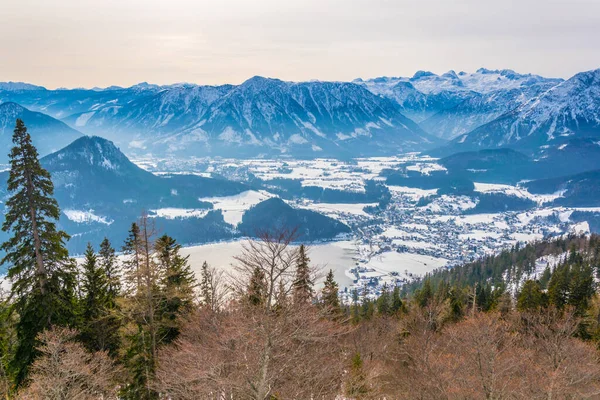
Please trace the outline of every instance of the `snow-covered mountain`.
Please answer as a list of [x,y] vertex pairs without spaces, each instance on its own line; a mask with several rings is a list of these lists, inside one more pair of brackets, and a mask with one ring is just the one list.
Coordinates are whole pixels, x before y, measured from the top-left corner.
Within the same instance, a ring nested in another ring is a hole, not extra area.
[[511,70],[490,70],[482,68],[472,73],[450,71],[441,75],[419,70],[412,78],[378,78],[366,81],[356,80],[355,82],[363,85],[374,93],[393,99],[400,105],[403,113],[418,122],[425,131],[442,138],[451,139],[476,128],[515,108],[546,90],[562,81],[530,74],[519,74]]
[[156,93],[133,100],[125,105],[111,104],[68,117],[64,120],[86,133],[101,134],[133,149],[139,148],[156,153],[164,152],[199,155],[252,156],[260,154],[289,154],[297,156],[348,156],[394,154],[398,152],[420,150],[431,147],[440,141],[422,131],[414,122],[402,115],[396,103],[375,95],[359,85],[339,82],[311,82],[295,83],[255,76],[238,86],[227,85],[218,87],[187,85],[164,87]]
[[0,82],[0,91],[15,92],[36,91],[47,90],[43,87],[34,85],[22,82]]
[[574,138],[600,138],[600,69],[577,74],[568,80],[556,85],[513,110],[474,130],[458,137],[449,146],[450,151],[483,148],[493,148],[509,146],[517,147],[522,150],[538,152],[548,146],[562,145]]
[[25,123],[36,147],[42,156],[59,149],[70,143],[82,134],[62,122],[42,113],[30,111],[18,104],[12,102],[0,103],[0,150],[0,163],[6,163],[8,159],[8,154],[12,145],[12,136],[16,121],[16,119],[22,119]]
[[151,143],[155,139],[162,135],[168,135],[181,130],[197,122],[198,118],[205,113],[209,105],[226,94],[232,89],[231,85],[218,86],[176,85],[165,87],[160,87],[144,84],[124,90],[103,89],[103,93],[111,92],[115,95],[122,92],[137,91],[137,95],[128,94],[129,101],[122,101],[122,97],[117,97],[117,101],[111,102],[71,115],[63,120],[72,126],[79,127],[89,133],[95,133],[119,139],[123,135],[131,140],[137,137],[139,141],[132,143],[141,146],[147,142]]
[[129,154],[160,154],[210,156],[235,156],[286,155],[300,157],[348,157],[395,154],[401,152],[426,150],[443,144],[443,139],[453,139],[449,151],[474,150],[487,147],[501,147],[515,142],[532,147],[547,145],[545,137],[556,143],[563,135],[594,136],[597,125],[597,72],[581,73],[566,81],[506,70],[482,69],[472,73],[450,71],[441,75],[421,70],[411,77],[381,78],[349,82],[287,82],[270,78],[254,77],[239,85],[203,86],[193,84],[155,85],[143,83],[128,88],[114,87],[89,89],[51,90],[28,84],[10,83],[0,85],[0,102],[16,102],[29,109],[60,118],[78,132],[110,138]]
[[477,93],[467,98],[452,108],[442,110],[419,124],[423,129],[445,138],[451,139],[471,131],[516,108],[556,85],[556,82],[550,81],[517,88],[501,89],[487,93]]
[[[95,110],[107,106],[122,106],[138,98],[149,96],[161,90],[160,86],[143,83],[127,88],[113,87],[102,89],[66,89],[48,90],[39,86],[23,84],[0,83],[0,103],[7,102],[15,102],[33,111],[41,112],[57,119],[62,119],[72,115]],[[24,87],[28,89],[18,89]]]

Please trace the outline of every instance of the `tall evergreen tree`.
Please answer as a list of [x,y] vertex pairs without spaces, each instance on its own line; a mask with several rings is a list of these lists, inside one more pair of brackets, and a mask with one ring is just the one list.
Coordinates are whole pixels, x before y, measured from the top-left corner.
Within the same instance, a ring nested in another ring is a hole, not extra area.
[[177,243],[175,239],[167,235],[163,235],[156,241],[155,246],[161,276],[163,293],[160,312],[161,324],[161,341],[164,343],[170,343],[179,335],[180,323],[180,315],[187,314],[192,311],[194,296],[194,290],[197,285],[195,276],[188,263],[189,256],[183,257],[180,253],[181,245]]
[[293,298],[295,304],[306,304],[310,303],[314,295],[313,285],[314,285],[309,265],[309,259],[306,253],[305,245],[301,245],[299,248],[295,279],[293,283]]
[[65,244],[69,237],[65,232],[57,230],[56,223],[60,215],[57,201],[53,198],[54,188],[50,175],[41,165],[38,158],[38,153],[22,120],[17,119],[12,140],[14,145],[10,153],[10,172],[8,182],[10,197],[6,203],[6,212],[2,230],[12,235],[0,248],[5,254],[0,264],[8,266],[8,277],[12,283],[12,294],[14,310],[19,314],[19,321],[17,325],[18,345],[11,367],[17,385],[21,385],[26,378],[29,366],[38,354],[36,350],[38,334],[52,325],[70,325],[74,323],[76,269],[74,261],[70,259]]
[[201,279],[199,287],[200,297],[200,303],[202,306],[212,308],[214,292],[212,272],[209,267],[208,263],[204,260],[201,270]]
[[125,261],[123,262],[124,268],[124,276],[125,280],[128,284],[127,290],[131,293],[136,291],[142,285],[141,278],[140,265],[142,254],[140,230],[138,225],[135,221],[131,226],[124,244],[122,251],[125,256]]
[[247,298],[250,304],[257,306],[261,306],[265,304],[267,296],[267,284],[265,276],[263,270],[257,266],[254,270],[250,279],[247,290]]
[[576,264],[576,265],[572,267],[569,285],[570,290],[569,291],[568,304],[574,307],[576,311],[579,315],[583,315],[587,309],[590,301],[595,292],[595,283],[591,266],[587,265]]
[[83,292],[82,307],[82,319],[81,338],[86,347],[92,351],[108,351],[112,356],[116,355],[119,345],[118,329],[119,325],[119,320],[113,309],[115,302],[111,292],[105,270],[94,251],[92,246],[88,243],[82,267],[82,288]]
[[556,267],[551,276],[548,286],[548,295],[550,303],[559,309],[561,309],[567,304],[569,293],[569,284],[570,266],[565,262]]
[[125,264],[124,276],[127,289],[126,300],[123,305],[123,312],[127,319],[127,323],[125,327],[126,355],[125,363],[129,370],[132,380],[128,386],[124,388],[124,397],[134,399],[154,399],[159,395],[151,388],[151,383],[156,367],[157,348],[161,342],[160,334],[161,322],[159,313],[164,296],[161,286],[162,278],[161,271],[157,264],[157,256],[154,245],[155,229],[151,220],[144,212],[137,223],[133,224],[123,250],[128,255]]
[[97,319],[101,315],[105,300],[107,289],[107,281],[105,273],[98,264],[98,260],[91,243],[88,243],[84,256],[84,261],[82,265],[82,288],[84,293],[82,314],[85,320],[90,321]]
[[426,277],[423,282],[423,287],[415,292],[415,301],[420,307],[424,307],[428,305],[430,301],[433,297],[433,289],[431,283],[431,279],[428,277]]
[[100,245],[100,248],[98,254],[98,260],[105,274],[107,282],[107,289],[109,298],[109,302],[113,303],[120,294],[121,290],[121,278],[119,266],[115,252],[115,250],[112,246],[108,238],[104,238]]
[[334,279],[333,270],[332,272],[331,268],[327,275],[322,292],[322,302],[325,307],[329,310],[333,312],[338,312],[340,307],[339,294],[339,288],[337,283]]
[[403,306],[402,300],[400,294],[400,288],[399,286],[395,286],[392,292],[391,307],[391,311],[392,313],[396,313],[400,310],[402,309],[402,304]]
[[524,284],[517,298],[517,309],[520,311],[536,311],[545,305],[544,293],[541,290],[539,283],[533,280],[527,280]]
[[382,288],[381,294],[377,300],[377,312],[381,315],[386,315],[390,314],[391,310],[391,296],[387,284],[384,284]]

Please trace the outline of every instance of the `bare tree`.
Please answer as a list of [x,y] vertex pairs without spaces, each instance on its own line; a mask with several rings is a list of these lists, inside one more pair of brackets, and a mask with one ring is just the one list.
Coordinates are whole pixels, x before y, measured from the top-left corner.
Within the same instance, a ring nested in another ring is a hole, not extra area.
[[214,312],[220,311],[224,306],[229,296],[229,288],[226,284],[225,275],[223,271],[211,266],[204,262],[201,271],[201,277],[199,287],[199,299],[200,305],[209,309]]
[[202,309],[183,329],[180,337],[173,346],[164,347],[160,352],[156,383],[156,390],[178,399],[217,398],[251,399],[290,398],[333,398],[342,391],[340,385],[343,376],[344,358],[340,338],[344,333],[336,323],[322,318],[316,306],[298,308],[294,306],[281,312],[265,313],[262,308],[243,304],[238,308],[222,314],[216,314]]
[[530,386],[530,393],[531,397],[552,399],[573,397],[580,398],[591,398],[600,396],[600,373],[598,352],[591,343],[586,343],[574,337],[582,320],[575,316],[574,310],[570,309],[562,312],[553,308],[543,312],[522,314],[515,320],[515,324],[521,329],[523,338],[523,346],[534,353],[527,371],[529,378],[537,384]]
[[121,371],[111,360],[105,352],[88,353],[81,344],[72,340],[77,335],[76,331],[64,328],[55,328],[40,334],[39,339],[42,344],[40,348],[41,355],[34,363],[31,370],[30,385],[19,395],[19,399],[35,400],[100,399],[116,399],[119,387],[117,381]]
[[251,240],[243,244],[241,255],[235,257],[237,263],[234,267],[237,274],[232,277],[233,287],[239,296],[247,291],[248,284],[258,271],[264,278],[264,300],[263,305],[266,310],[271,310],[275,304],[276,294],[281,287],[285,288],[286,295],[291,291],[295,273],[299,252],[292,244],[297,237],[296,230],[278,230],[276,231],[265,231],[258,234],[258,240]]
[[600,375],[597,352],[592,345],[572,337],[578,322],[568,313],[563,316],[550,310],[530,315],[516,313],[505,318],[495,313],[477,313],[458,323],[433,330],[426,311],[413,311],[402,324],[401,337],[397,349],[389,352],[387,374],[381,382],[385,395],[392,398],[453,399],[477,398],[494,399],[510,398],[519,399],[590,398],[599,395]]

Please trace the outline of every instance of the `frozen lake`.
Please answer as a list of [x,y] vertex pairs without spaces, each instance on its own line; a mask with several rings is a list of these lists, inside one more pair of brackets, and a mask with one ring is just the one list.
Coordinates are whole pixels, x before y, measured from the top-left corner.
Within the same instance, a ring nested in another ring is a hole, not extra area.
[[[351,268],[356,264],[352,257],[357,254],[355,244],[351,241],[339,241],[320,244],[314,244],[309,247],[309,256],[312,265],[316,265],[324,271],[333,269],[336,280],[341,287],[348,286],[352,283],[351,279],[343,273],[344,271]],[[225,271],[228,273],[234,272],[232,267],[235,262],[234,257],[241,254],[243,241],[234,241],[232,242],[227,242],[188,247],[182,249],[182,255],[190,255],[189,262],[193,270],[199,275],[200,270],[204,261],[207,261],[209,265]]]
[[[334,276],[341,289],[352,286],[353,282],[351,276],[347,271],[356,265],[356,257],[364,259],[360,266],[372,268],[381,274],[387,275],[392,272],[397,272],[399,276],[409,278],[414,275],[420,276],[446,264],[448,260],[429,256],[411,253],[399,253],[392,251],[376,255],[365,262],[364,258],[367,249],[364,245],[358,245],[353,241],[339,241],[309,245],[309,256],[312,265],[320,267],[323,276],[331,268],[334,272]],[[213,266],[228,273],[234,272],[233,266],[236,262],[234,257],[241,254],[243,241],[233,241],[182,248],[182,254],[190,256],[189,261],[193,270],[199,274],[203,262],[207,261],[209,265]],[[362,256],[359,256],[359,249],[361,249]]]

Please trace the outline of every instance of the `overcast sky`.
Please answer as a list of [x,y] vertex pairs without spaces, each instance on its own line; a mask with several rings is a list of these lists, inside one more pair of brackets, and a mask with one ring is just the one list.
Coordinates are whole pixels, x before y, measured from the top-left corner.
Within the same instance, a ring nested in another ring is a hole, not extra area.
[[481,66],[496,69],[506,68],[554,77],[568,77],[579,71],[600,68],[600,0],[502,0],[235,0],[2,0],[0,30],[0,81],[24,81],[50,87],[86,87],[116,85],[128,86],[143,81],[161,84],[188,82],[204,84],[239,83],[252,76],[259,75],[290,80],[351,80],[357,77],[410,76],[417,70],[428,70],[438,73],[454,70],[474,71]]

